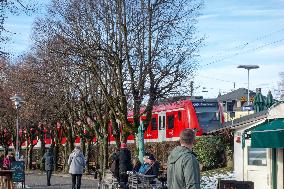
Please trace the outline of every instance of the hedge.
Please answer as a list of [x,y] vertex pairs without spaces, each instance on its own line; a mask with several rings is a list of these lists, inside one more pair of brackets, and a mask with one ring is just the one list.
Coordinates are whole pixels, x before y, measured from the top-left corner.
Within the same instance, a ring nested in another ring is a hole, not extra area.
[[198,137],[194,146],[193,150],[197,157],[202,167],[202,170],[207,170],[222,167],[226,164],[226,149],[228,149],[229,148],[227,143],[225,142],[221,136],[201,136],[203,137]]

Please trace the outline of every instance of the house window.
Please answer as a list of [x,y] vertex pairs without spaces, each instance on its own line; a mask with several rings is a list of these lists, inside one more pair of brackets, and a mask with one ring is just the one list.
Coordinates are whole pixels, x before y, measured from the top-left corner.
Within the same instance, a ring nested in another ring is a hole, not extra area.
[[237,101],[237,108],[240,108],[242,106],[242,102],[241,101]]
[[173,129],[174,127],[174,115],[171,115],[167,117],[168,129]]
[[267,153],[266,148],[254,148],[248,147],[248,165],[261,166],[266,166],[267,164]]
[[151,120],[152,130],[157,130],[157,122],[156,118],[152,118]]

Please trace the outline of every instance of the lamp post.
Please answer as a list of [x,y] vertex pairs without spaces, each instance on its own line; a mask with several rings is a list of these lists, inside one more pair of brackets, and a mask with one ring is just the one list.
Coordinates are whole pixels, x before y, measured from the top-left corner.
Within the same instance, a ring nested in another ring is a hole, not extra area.
[[16,143],[15,154],[16,152],[15,158],[17,162],[19,159],[19,117],[18,113],[19,109],[24,101],[22,99],[20,95],[16,94],[14,96],[10,98],[14,103],[16,108]]
[[138,144],[139,154],[138,156],[141,163],[143,163],[143,158],[145,154],[144,143],[144,124],[145,123],[141,122],[139,127],[138,130]]
[[250,103],[249,88],[249,73],[251,69],[257,69],[260,67],[257,65],[240,65],[236,68],[242,68],[247,70],[248,72],[248,91],[247,104],[249,107]]

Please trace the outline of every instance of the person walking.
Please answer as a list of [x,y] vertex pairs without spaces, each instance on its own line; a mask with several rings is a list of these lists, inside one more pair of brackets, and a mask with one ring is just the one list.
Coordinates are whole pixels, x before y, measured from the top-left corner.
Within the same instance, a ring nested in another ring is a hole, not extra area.
[[81,185],[81,181],[82,175],[84,171],[84,169],[86,165],[85,158],[82,151],[80,146],[76,146],[72,153],[69,155],[68,164],[70,166],[69,171],[70,175],[71,173],[72,181],[72,189],[80,189]]
[[190,129],[184,129],[180,135],[180,145],[173,149],[168,158],[167,167],[168,165],[167,172],[167,183],[168,189],[200,189],[200,174],[199,163],[195,156],[193,155],[192,150],[193,144],[195,140],[195,132]]
[[47,186],[50,186],[51,184],[50,180],[51,180],[52,173],[54,166],[54,157],[52,153],[51,149],[47,149],[47,150],[42,159],[42,163],[45,163],[45,169],[47,177]]
[[116,147],[113,151],[113,152],[110,158],[111,159],[111,163],[110,170],[115,178],[119,181],[119,151]]
[[128,149],[126,144],[124,143],[122,143],[121,146],[121,148],[119,152],[119,181],[122,187],[125,188],[127,187],[128,179],[127,171],[132,171],[131,154],[130,150]]

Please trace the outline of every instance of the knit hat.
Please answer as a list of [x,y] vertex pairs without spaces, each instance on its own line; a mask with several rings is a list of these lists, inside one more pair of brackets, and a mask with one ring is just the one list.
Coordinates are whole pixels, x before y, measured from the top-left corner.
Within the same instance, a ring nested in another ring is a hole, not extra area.
[[126,148],[127,147],[126,143],[121,143],[121,147],[120,145],[121,148]]

